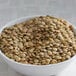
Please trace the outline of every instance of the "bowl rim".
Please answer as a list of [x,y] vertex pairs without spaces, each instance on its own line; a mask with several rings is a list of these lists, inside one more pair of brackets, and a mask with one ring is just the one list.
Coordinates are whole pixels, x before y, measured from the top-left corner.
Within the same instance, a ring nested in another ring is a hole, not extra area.
[[[20,62],[14,61],[15,60],[8,58],[0,49],[0,54],[2,57],[3,58],[13,63],[20,65],[27,66],[31,66],[40,67],[53,66],[57,65],[64,64],[67,62],[71,61],[72,60],[76,57],[76,55],[75,55],[69,59],[62,62],[56,63],[54,64],[42,65],[29,64],[25,64]],[[0,29],[0,34],[5,27],[9,27],[12,26],[18,22],[19,23],[23,22],[23,21],[28,20],[35,17],[42,16],[47,16],[45,15],[32,15],[34,16],[30,16],[22,17],[18,18],[7,23]],[[74,26],[73,25],[74,31],[76,31],[76,27]],[[66,20],[68,23],[72,25],[70,22]],[[65,20],[66,19],[61,18],[61,19]],[[20,20],[24,20],[22,21],[20,22]],[[54,16],[53,16],[51,17],[56,17]],[[57,17],[55,18],[60,18],[58,17]],[[11,24],[12,24],[12,25],[11,26]]]

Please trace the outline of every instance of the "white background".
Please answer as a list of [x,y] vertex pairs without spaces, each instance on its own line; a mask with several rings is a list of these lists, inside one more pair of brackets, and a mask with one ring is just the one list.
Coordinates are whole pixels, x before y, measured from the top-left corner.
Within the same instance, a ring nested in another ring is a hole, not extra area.
[[[50,15],[59,17],[64,18],[69,21],[73,24],[76,25],[76,0],[0,0],[0,28],[10,21],[15,19],[18,18],[26,16],[37,15]],[[23,76],[19,74],[14,71],[15,70],[10,69],[10,67],[6,64],[2,58],[0,58],[0,76]],[[76,76],[76,62],[72,62],[72,64],[70,64],[70,66],[63,71],[59,76]]]

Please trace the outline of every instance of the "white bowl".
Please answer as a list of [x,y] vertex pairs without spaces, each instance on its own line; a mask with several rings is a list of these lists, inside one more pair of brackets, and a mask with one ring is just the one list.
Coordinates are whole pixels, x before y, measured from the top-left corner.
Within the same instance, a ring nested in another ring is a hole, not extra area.
[[[7,57],[0,51],[0,56],[5,60],[8,65],[18,72],[24,75],[29,76],[48,76],[55,75],[59,74],[62,70],[66,68],[68,65],[69,64],[76,59],[76,55],[74,56],[70,59],[63,62],[58,63],[56,64],[42,65],[36,65],[28,64],[24,64],[16,62],[11,59],[10,59]],[[15,20],[11,22],[10,22],[3,27],[0,31],[1,34],[2,31],[4,27],[5,29],[5,27],[14,25],[14,24],[22,22],[33,17],[34,17],[36,16],[33,16],[29,17],[23,17]]]

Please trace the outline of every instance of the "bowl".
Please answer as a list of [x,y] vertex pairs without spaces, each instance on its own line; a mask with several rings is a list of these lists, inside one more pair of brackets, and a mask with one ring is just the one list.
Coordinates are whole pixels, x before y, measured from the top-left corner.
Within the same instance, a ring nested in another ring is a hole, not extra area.
[[[62,62],[55,64],[43,65],[39,65],[25,64],[19,63],[11,59],[10,59],[4,55],[5,54],[0,51],[0,56],[5,60],[8,65],[16,71],[24,75],[29,76],[51,76],[59,74],[62,70],[63,72],[63,68],[64,69],[72,62],[76,59],[76,55],[71,58],[70,59],[63,62]],[[0,34],[4,28],[7,27],[11,26],[17,23],[20,23],[36,16],[31,16],[29,17],[23,17],[15,20],[8,23],[2,28],[1,27]],[[75,28],[74,31],[76,32]]]

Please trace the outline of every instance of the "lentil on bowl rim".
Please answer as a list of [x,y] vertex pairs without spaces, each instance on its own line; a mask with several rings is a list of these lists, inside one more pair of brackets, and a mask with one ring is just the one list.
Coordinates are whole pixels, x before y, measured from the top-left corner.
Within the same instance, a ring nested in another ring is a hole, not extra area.
[[19,65],[26,66],[39,67],[44,67],[49,66],[47,67],[52,66],[59,65],[64,63],[65,65],[65,62],[72,61],[73,61],[76,56],[76,55],[75,55],[69,59],[62,62],[53,64],[43,65],[39,65],[29,64],[25,64],[15,61],[12,59],[8,58],[5,54],[1,52],[1,51],[0,49],[0,54],[6,59],[9,61],[12,61],[10,62],[15,63]]

